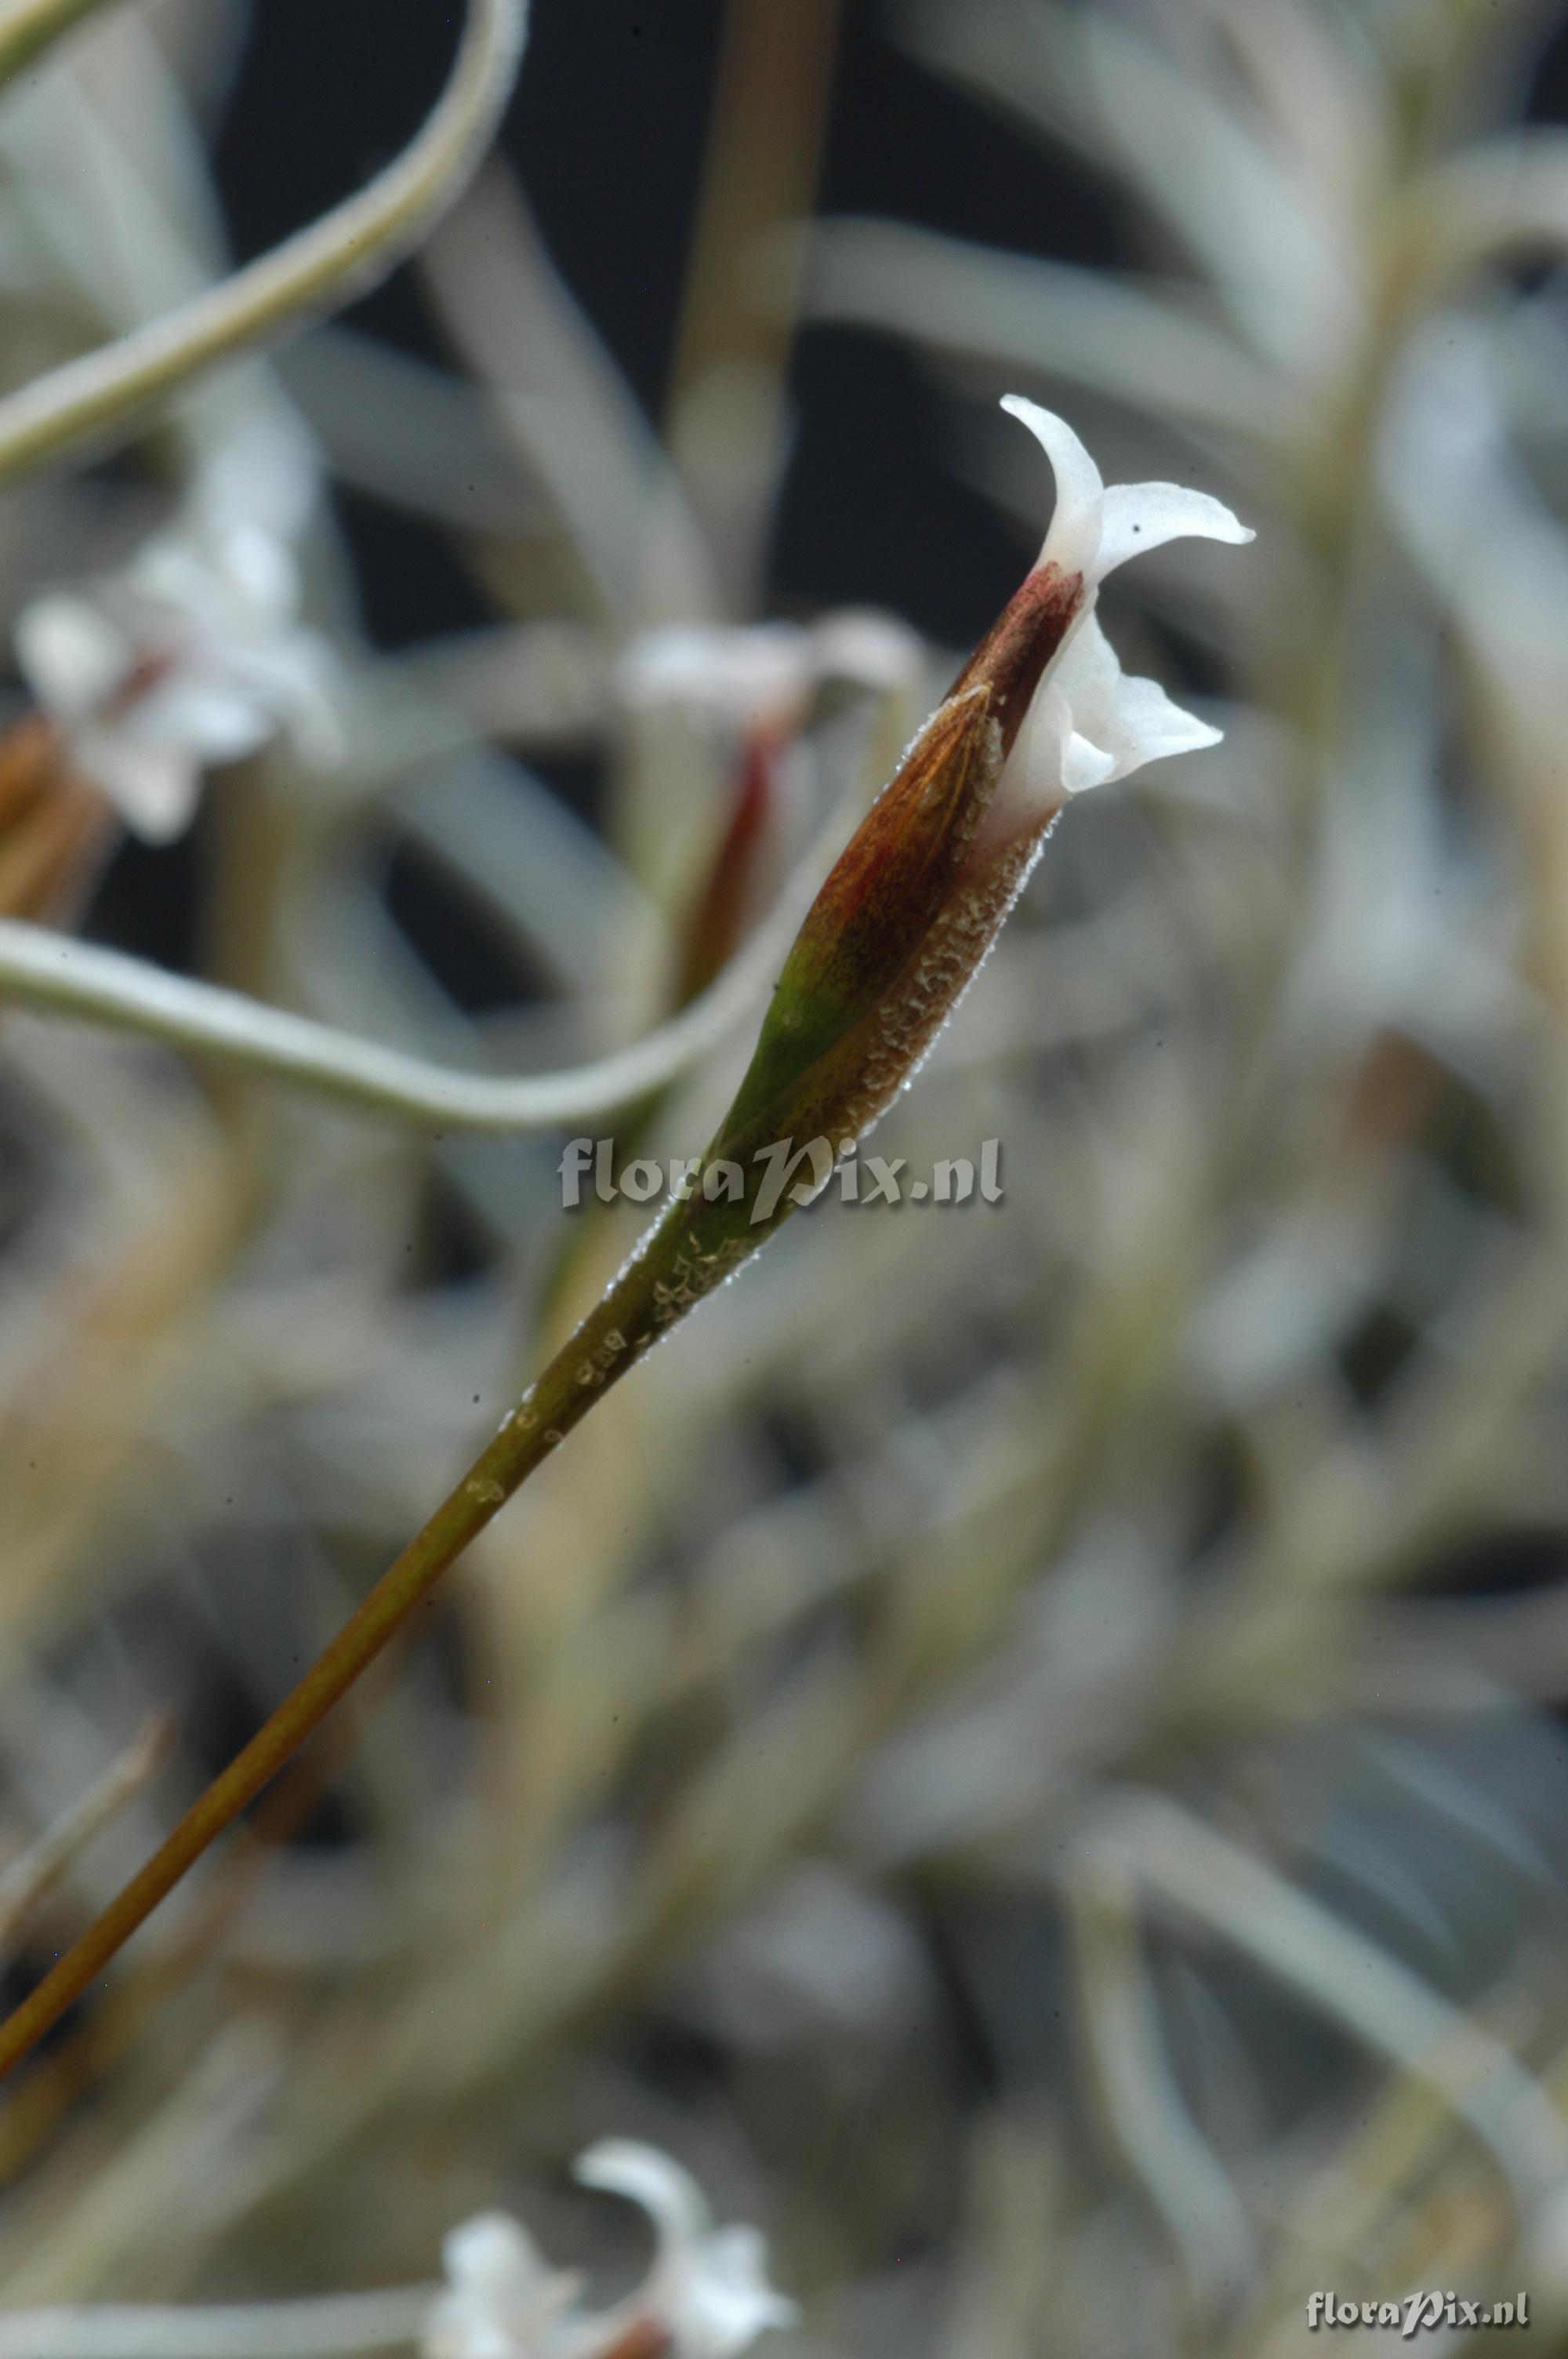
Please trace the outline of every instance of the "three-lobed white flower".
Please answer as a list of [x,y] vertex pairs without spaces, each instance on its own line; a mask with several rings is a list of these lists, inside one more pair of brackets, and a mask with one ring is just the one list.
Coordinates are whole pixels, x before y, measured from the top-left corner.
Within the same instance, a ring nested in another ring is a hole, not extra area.
[[324,641],[298,625],[297,566],[285,541],[258,525],[203,516],[149,542],[125,571],[78,592],[50,592],[32,602],[18,617],[15,634],[18,665],[39,706],[58,723],[75,765],[104,790],[132,831],[150,842],[166,842],[181,832],[194,814],[203,769],[247,756],[286,728],[311,759],[330,760],[340,743],[330,692],[333,659]]
[[1160,482],[1108,487],[1080,439],[1062,419],[1020,396],[1007,396],[1000,406],[1033,432],[1051,460],[1056,481],[1056,504],[1037,565],[1084,578],[1084,605],[1039,686],[1005,769],[985,832],[1012,833],[1054,814],[1065,797],[1121,777],[1154,760],[1219,743],[1222,733],[1176,706],[1156,681],[1125,674],[1094,613],[1101,582],[1128,560],[1180,538],[1196,537],[1240,546],[1257,538],[1220,501],[1199,492]]
[[642,2349],[644,2338],[674,2359],[737,2359],[765,2328],[793,2323],[796,2308],[767,2283],[764,2239],[751,2226],[714,2227],[703,2193],[688,2173],[659,2150],[632,2140],[598,2143],[579,2158],[574,2174],[586,2185],[624,2196],[646,2211],[656,2233],[654,2260],[640,2288],[607,2311],[590,2314],[575,2306],[579,2279],[551,2271],[521,2225],[503,2213],[484,2213],[451,2233],[442,2245],[448,2283],[427,2320],[423,2359],[598,2359],[622,2345]]

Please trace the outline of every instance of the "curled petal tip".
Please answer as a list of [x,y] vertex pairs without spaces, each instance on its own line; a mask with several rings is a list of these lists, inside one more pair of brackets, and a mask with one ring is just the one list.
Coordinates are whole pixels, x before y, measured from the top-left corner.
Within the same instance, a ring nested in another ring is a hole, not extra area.
[[666,2234],[691,2237],[706,2227],[708,2209],[698,2185],[689,2173],[662,2151],[637,2140],[613,2138],[598,2141],[576,2158],[572,2174],[581,2184],[620,2195],[641,2205]]
[[1001,397],[1001,408],[1026,427],[1048,455],[1055,476],[1056,500],[1050,528],[1041,553],[1040,564],[1055,563],[1065,574],[1089,573],[1102,536],[1106,490],[1100,472],[1078,436],[1065,419],[1023,397],[1011,394]]

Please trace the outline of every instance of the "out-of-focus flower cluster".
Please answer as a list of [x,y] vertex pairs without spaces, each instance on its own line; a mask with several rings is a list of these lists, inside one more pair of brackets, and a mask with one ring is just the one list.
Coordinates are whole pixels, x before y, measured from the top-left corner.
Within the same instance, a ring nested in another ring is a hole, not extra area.
[[18,665],[42,712],[59,725],[69,759],[106,792],[128,826],[149,842],[164,842],[183,832],[195,813],[203,770],[256,752],[283,726],[293,732],[301,751],[330,761],[339,744],[329,688],[333,662],[325,640],[297,625],[297,569],[282,535],[205,499],[188,523],[149,540],[126,570],[87,591],[46,592],[27,605],[15,626]]
[[450,2234],[442,2245],[449,2287],[433,2305],[426,2332],[426,2359],[601,2359],[609,2354],[670,2354],[670,2359],[737,2359],[765,2328],[791,2325],[796,2310],[767,2284],[763,2243],[754,2228],[713,2228],[700,2190],[689,2175],[656,2149],[631,2141],[607,2140],[579,2157],[575,2174],[584,2184],[625,2196],[643,2208],[654,2226],[658,2246],[649,2275],[636,2290],[606,2312],[588,2313],[577,2306],[579,2279],[549,2270],[524,2227],[504,2213],[482,2213]]

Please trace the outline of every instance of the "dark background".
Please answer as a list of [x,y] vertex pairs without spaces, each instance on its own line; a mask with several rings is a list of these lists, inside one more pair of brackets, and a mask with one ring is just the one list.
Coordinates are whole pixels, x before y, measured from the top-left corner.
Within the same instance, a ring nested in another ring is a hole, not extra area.
[[[503,135],[558,267],[650,416],[661,414],[696,214],[723,0],[534,0],[530,45]],[[837,603],[886,604],[946,647],[967,646],[998,609],[1032,551],[1028,536],[952,470],[952,406],[918,361],[891,338],[834,325],[803,330],[792,364],[796,437],[778,517],[767,611],[806,617]],[[1148,266],[1143,223],[1116,188],[913,60],[897,43],[897,0],[844,0],[819,211],[892,217],[998,247],[1093,265]],[[237,260],[248,259],[325,211],[389,161],[416,133],[450,71],[462,11],[435,0],[268,0],[254,10],[217,131],[215,162]],[[495,619],[469,572],[442,534],[370,495],[343,489],[338,504],[371,636],[389,649]],[[179,970],[201,963],[194,917],[208,822],[206,812],[187,837],[156,852],[129,840],[116,853],[84,923],[89,934]],[[492,975],[466,914],[443,903],[427,873],[406,892],[395,875],[396,916],[462,1005],[524,996],[522,977]],[[355,328],[426,359],[448,360],[406,266],[345,316]],[[1536,62],[1530,110],[1540,117],[1568,118],[1568,19]],[[544,765],[555,786],[591,816],[598,797],[590,765]]]
[[[650,416],[661,414],[695,221],[723,0],[535,0],[529,48],[503,135],[558,267]],[[949,647],[968,645],[1011,592],[1032,540],[951,468],[952,405],[916,359],[890,338],[834,324],[801,332],[791,368],[796,436],[778,516],[767,611],[803,618],[837,604],[885,604]],[[897,0],[844,0],[819,203],[822,214],[880,214],[1011,250],[1092,265],[1148,266],[1143,223],[1116,189],[904,54],[896,38]],[[215,162],[236,260],[249,259],[329,208],[394,158],[416,131],[449,72],[462,13],[436,0],[268,0],[255,8],[217,131]],[[370,636],[389,650],[495,619],[461,560],[440,533],[373,497],[345,488],[337,498]],[[209,821],[205,810],[189,835],[156,851],[126,839],[115,853],[83,924],[91,936],[185,972],[202,962],[194,916]],[[461,1005],[492,1005],[526,995],[523,977],[492,973],[464,908],[448,907],[427,870],[416,882],[391,875],[399,920]],[[355,329],[438,364],[448,358],[406,266],[344,316]],[[1530,110],[1540,117],[1568,118],[1568,19],[1536,62]],[[555,787],[591,818],[599,797],[591,764],[541,765]]]
[[[558,266],[646,408],[659,415],[696,209],[721,5],[710,0],[535,0],[533,36],[504,135]],[[806,332],[794,364],[799,430],[775,550],[773,608],[787,614],[849,601],[888,604],[954,646],[970,639],[1010,586],[1022,549],[1016,530],[942,466],[941,397],[887,340],[833,328]],[[257,16],[220,142],[219,166],[238,254],[246,258],[328,206],[387,160],[416,129],[449,68],[459,12],[425,0],[270,0]],[[1132,256],[1114,190],[1102,189],[900,52],[874,0],[847,0],[821,198],[823,212],[881,213],[1003,246],[1098,264]],[[392,646],[481,616],[456,566],[430,551],[427,536],[355,498],[346,516],[362,560],[372,628]],[[355,310],[353,323],[409,349],[438,356],[406,271]]]
[[[645,406],[659,414],[698,190],[721,0],[535,0],[530,47],[504,136],[559,267]],[[835,327],[805,332],[794,364],[799,432],[775,549],[773,605],[784,614],[859,600],[892,605],[946,644],[968,642],[1010,586],[1021,549],[1016,531],[944,467],[938,395],[887,340]],[[820,209],[884,214],[1005,247],[1091,264],[1147,261],[1117,192],[903,54],[892,36],[897,12],[879,0],[846,0]],[[460,12],[430,0],[270,0],[257,11],[217,157],[237,253],[246,258],[332,203],[390,158],[414,132],[448,71]],[[361,558],[371,625],[391,646],[481,617],[460,570],[412,527],[355,498],[346,517]],[[405,272],[354,313],[355,323],[406,348],[438,355]],[[1568,32],[1557,34],[1534,77],[1533,113],[1568,115]]]

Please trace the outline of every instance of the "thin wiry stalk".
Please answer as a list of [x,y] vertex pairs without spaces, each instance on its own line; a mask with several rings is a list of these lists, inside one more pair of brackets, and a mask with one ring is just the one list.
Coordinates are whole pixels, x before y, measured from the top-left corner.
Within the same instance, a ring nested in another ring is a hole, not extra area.
[[1068,1888],[1068,1926],[1073,1938],[1087,2054],[1106,2125],[1169,2234],[1195,2306],[1210,2317],[1224,2297],[1247,2282],[1254,2265],[1250,2230],[1236,2188],[1188,2112],[1172,2071],[1141,1950],[1132,1879],[1097,1864],[1073,1878]]
[[0,2075],[23,2059],[345,1696],[504,1504],[611,1389],[790,1218],[809,1191],[771,1183],[763,1167],[795,1129],[844,1155],[912,1077],[1009,911],[1021,858],[1014,844],[973,875],[967,864],[1037,687],[1070,628],[1084,582],[1049,564],[1031,573],[979,645],[818,893],[789,952],[750,1066],[708,1148],[701,1190],[675,1189],[643,1243],[444,1501],[253,1738],[189,1810],[150,1861],[119,1892],[0,2028]]
[[320,310],[339,307],[388,272],[460,193],[495,131],[523,56],[527,0],[474,0],[449,88],[423,129],[401,157],[365,189],[265,255],[158,320],[103,349],[64,364],[0,402],[0,482],[11,480],[85,442],[102,444],[129,432],[148,408],[221,360],[297,330]]
[[386,2291],[270,2303],[218,2306],[121,2305],[31,2310],[0,2316],[0,2359],[371,2359],[371,2354],[405,2351],[413,2345],[438,2288],[419,2286]]
[[[767,1234],[742,1201],[737,1212],[712,1216],[726,1228],[723,1256],[701,1241],[662,1259],[648,1251],[630,1262],[467,1472],[262,1727],[183,1816],[159,1848],[0,2026],[0,2078],[10,2071],[84,1994],[101,1972],[215,1842],[262,1792],[425,1603],[438,1582],[524,1482],[677,1318]],[[681,1207],[672,1201],[664,1219],[680,1239]],[[787,1201],[774,1217],[788,1217]]]
[[74,1859],[148,1784],[166,1758],[173,1731],[168,1720],[154,1719],[67,1812],[0,1874],[0,1949],[6,1945],[27,1914],[58,1883]]
[[134,1032],[335,1100],[434,1128],[502,1134],[553,1129],[607,1117],[666,1087],[723,1040],[763,995],[823,869],[824,855],[843,832],[838,816],[802,863],[767,921],[701,999],[633,1046],[583,1067],[544,1077],[514,1079],[464,1073],[263,1004],[239,993],[167,973],[139,960],[24,923],[0,919],[0,998]]
[[393,1564],[319,1659],[222,1774],[211,1784],[155,1854],[0,2027],[0,2078],[9,2071],[67,2012],[206,1851],[258,1796],[408,1621],[440,1579],[529,1473],[550,1452],[565,1429],[594,1396],[581,1394],[575,1403],[563,1390],[559,1429],[508,1422],[427,1525]]
[[1438,2090],[1488,2149],[1524,2218],[1560,2185],[1568,2169],[1568,2125],[1541,2084],[1476,2017],[1450,2005],[1430,1984],[1367,1937],[1350,1930],[1300,1890],[1175,1805],[1152,1796],[1125,1799],[1111,1806],[1091,1842],[1094,1850],[1248,1951],[1278,1977],[1417,2079]]

